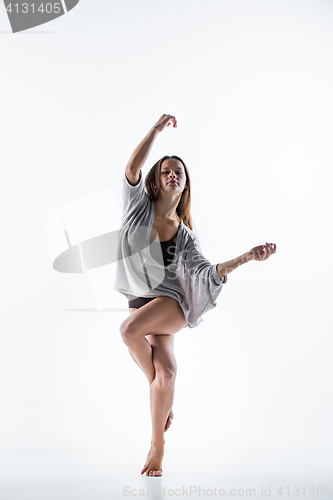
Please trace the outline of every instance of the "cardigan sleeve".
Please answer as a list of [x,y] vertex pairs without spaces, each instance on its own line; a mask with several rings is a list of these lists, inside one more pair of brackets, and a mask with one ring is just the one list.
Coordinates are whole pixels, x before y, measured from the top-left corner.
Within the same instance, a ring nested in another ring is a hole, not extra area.
[[[216,306],[216,300],[223,287],[224,279],[219,276],[216,264],[211,264],[211,262],[204,257],[200,250],[200,244],[197,237],[192,237],[188,239],[186,247],[186,253],[183,257],[184,285],[189,302],[189,308],[191,312],[189,319],[195,323],[195,316],[201,323],[201,316]],[[193,318],[190,316],[193,312]]]
[[144,201],[146,193],[145,191],[143,177],[141,169],[140,172],[140,179],[138,184],[134,186],[130,184],[126,176],[126,174],[124,171],[123,184],[122,194],[123,202],[123,212],[122,223],[136,212],[138,211],[140,206]]

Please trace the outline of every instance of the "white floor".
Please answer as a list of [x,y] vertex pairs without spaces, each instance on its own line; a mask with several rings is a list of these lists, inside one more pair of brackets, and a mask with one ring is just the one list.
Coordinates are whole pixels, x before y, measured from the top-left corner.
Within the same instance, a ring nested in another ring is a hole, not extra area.
[[68,287],[68,297],[60,294],[65,287],[60,279],[52,297],[48,283],[18,307],[4,310],[3,346],[0,355],[0,372],[2,383],[0,402],[0,500],[115,500],[125,498],[268,498],[276,500],[333,499],[333,469],[331,374],[331,330],[323,314],[322,325],[318,323],[318,311],[297,303],[284,305],[283,315],[275,314],[276,304],[266,308],[272,319],[269,332],[265,326],[267,319],[251,308],[242,296],[242,315],[232,310],[235,301],[231,291],[215,310],[209,313],[199,328],[177,334],[175,345],[178,367],[174,407],[175,419],[166,436],[166,448],[162,478],[141,477],[140,472],[146,457],[150,440],[149,389],[144,375],[131,359],[119,333],[119,323],[128,315],[127,311],[97,313],[82,295],[85,290],[78,279],[77,293]]
[[1,453],[0,458],[1,479],[0,486],[0,500],[95,500],[114,499],[132,497],[156,499],[161,498],[190,498],[194,499],[207,497],[220,498],[228,496],[235,498],[270,498],[275,500],[283,498],[328,499],[333,498],[332,456],[317,452],[299,453],[262,453],[232,454],[222,450],[219,456],[210,456],[207,450],[198,450],[197,454],[186,454],[185,450],[172,450],[167,452],[164,464],[164,476],[160,478],[151,478],[140,476],[139,472],[145,457],[145,450],[139,451],[128,457],[118,449],[56,450],[49,449],[42,451],[28,451]]

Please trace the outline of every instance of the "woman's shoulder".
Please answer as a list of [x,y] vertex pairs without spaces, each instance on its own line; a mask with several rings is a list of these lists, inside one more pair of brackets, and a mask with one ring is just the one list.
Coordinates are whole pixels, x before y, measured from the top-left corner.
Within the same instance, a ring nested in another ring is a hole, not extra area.
[[146,191],[142,173],[140,174],[140,178],[139,182],[135,185],[131,185],[126,176],[126,173],[124,173],[123,182],[123,188],[122,192],[123,202],[123,215],[122,219],[123,223],[130,221],[133,222],[133,217],[139,216],[142,218],[145,214],[149,212],[151,205],[151,201]]
[[148,193],[146,191],[145,186],[145,182],[141,170],[140,173],[140,177],[138,182],[134,185],[130,183],[127,177],[125,172],[124,171],[123,180],[123,187],[122,191],[123,197],[132,200],[136,199],[139,200],[143,198],[145,199],[149,199]]
[[197,233],[192,230],[187,226],[183,223],[182,222],[182,226],[184,230],[185,238],[185,242],[189,244],[192,243],[193,243],[196,245],[200,245],[199,239]]
[[125,169],[123,176],[123,188],[130,191],[137,191],[143,188],[144,186],[144,182],[142,172],[140,169],[139,174],[139,180],[135,183],[137,184],[132,184],[127,176],[126,170]]
[[189,228],[183,221],[182,224],[182,225],[186,233],[190,238],[194,238],[195,236],[195,235],[194,231]]

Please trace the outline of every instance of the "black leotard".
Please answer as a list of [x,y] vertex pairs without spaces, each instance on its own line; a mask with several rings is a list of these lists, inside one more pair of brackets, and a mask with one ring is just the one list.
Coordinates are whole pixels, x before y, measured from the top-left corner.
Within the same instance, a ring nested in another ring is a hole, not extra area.
[[[164,266],[167,266],[171,264],[174,258],[175,248],[175,240],[177,233],[174,237],[169,240],[156,243],[161,245],[162,254],[163,256]],[[137,309],[141,307],[152,300],[153,300],[157,297],[136,297],[128,301],[129,308],[135,308]],[[151,244],[156,244],[155,242]]]

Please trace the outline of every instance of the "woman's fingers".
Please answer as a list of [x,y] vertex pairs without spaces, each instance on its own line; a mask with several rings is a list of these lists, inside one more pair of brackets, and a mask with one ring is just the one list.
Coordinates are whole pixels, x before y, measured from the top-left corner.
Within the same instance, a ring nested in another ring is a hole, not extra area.
[[266,242],[266,244],[265,245],[261,245],[252,249],[254,256],[255,260],[259,260],[261,261],[265,260],[271,256],[272,254],[276,252],[276,244]]
[[155,129],[156,127],[158,131],[160,131],[164,130],[164,128],[169,126],[173,124],[174,129],[176,126],[177,128],[177,122],[176,118],[172,115],[163,114],[158,121],[155,126]]
[[271,249],[268,243],[266,241],[266,244],[264,246],[264,258],[263,260],[267,259],[271,254]]
[[170,118],[168,123],[167,126],[169,126],[173,124],[174,129],[177,125],[176,119],[174,118]]
[[263,260],[267,259],[270,256],[274,253],[276,252],[276,244],[266,242],[266,243],[267,244],[263,245],[264,253],[264,258]]
[[275,253],[276,249],[276,244],[274,243],[275,244],[271,243],[267,243],[266,241],[266,244],[268,248],[271,253]]
[[167,121],[167,125],[165,126],[169,126],[173,124],[174,128],[177,126],[177,121],[175,117],[176,116],[170,115],[163,115]]
[[169,115],[163,114],[156,124],[155,127],[160,133],[166,127],[168,127],[173,124],[174,128],[177,127],[177,122],[176,118],[172,115]]

